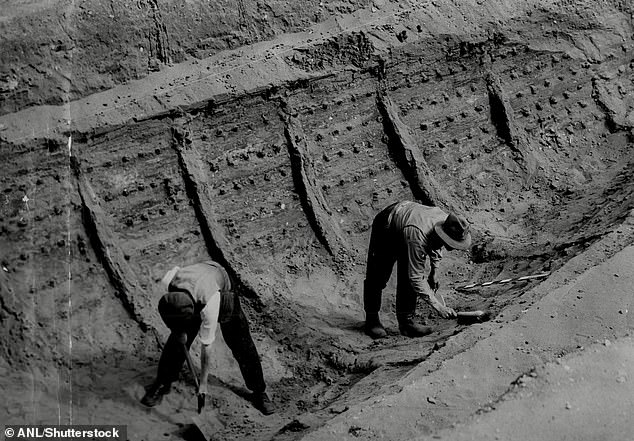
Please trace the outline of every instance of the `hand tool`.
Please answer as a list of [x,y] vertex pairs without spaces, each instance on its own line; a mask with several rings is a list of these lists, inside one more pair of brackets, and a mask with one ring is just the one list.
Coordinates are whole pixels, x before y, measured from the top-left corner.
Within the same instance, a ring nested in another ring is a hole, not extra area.
[[486,321],[490,319],[490,313],[487,311],[478,310],[474,311],[456,311],[457,319],[458,323],[463,324],[478,323]]
[[[215,434],[224,429],[225,425],[213,412],[206,412],[204,416],[199,416],[195,415],[190,418],[192,422],[205,440],[212,440],[214,435]],[[187,364],[191,372],[195,383],[197,392],[199,388],[199,380],[196,374],[192,360],[187,347],[183,344],[183,348],[185,351]],[[205,394],[197,394],[198,402],[198,414],[201,414],[202,410],[205,405]]]
[[[482,322],[489,320],[491,314],[487,311],[478,310],[474,311],[456,311],[456,318],[459,324],[468,324]],[[439,302],[444,306],[447,306],[443,296],[434,289],[434,295]]]
[[205,393],[198,393],[198,390],[200,386],[198,378],[194,369],[194,366],[190,356],[188,348],[185,346],[183,346],[183,350],[185,351],[187,364],[193,376],[197,392],[198,407],[198,413],[200,414],[205,404]]

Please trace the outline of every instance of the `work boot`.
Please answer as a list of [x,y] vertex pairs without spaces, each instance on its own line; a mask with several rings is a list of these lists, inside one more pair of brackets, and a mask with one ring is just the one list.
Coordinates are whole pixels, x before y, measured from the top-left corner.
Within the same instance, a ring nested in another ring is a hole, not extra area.
[[266,392],[253,392],[253,404],[262,414],[266,415],[270,415],[275,413],[275,408],[272,402]]
[[429,334],[433,331],[431,327],[421,325],[414,322],[414,314],[397,314],[397,318],[399,323],[399,327],[400,333],[404,336],[412,338],[417,337],[421,337]]
[[387,333],[380,321],[378,313],[366,313],[366,320],[364,328],[366,334],[374,339],[378,339],[386,337]]
[[141,401],[142,404],[149,407],[153,407],[161,403],[164,396],[169,393],[171,389],[171,385],[166,385],[159,383],[154,383],[146,388],[146,392]]

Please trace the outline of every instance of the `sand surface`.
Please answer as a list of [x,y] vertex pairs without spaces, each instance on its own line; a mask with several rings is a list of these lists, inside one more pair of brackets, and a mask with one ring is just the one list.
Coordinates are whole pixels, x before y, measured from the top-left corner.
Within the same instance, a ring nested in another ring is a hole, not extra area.
[[[166,269],[211,258],[222,261],[236,277],[277,413],[266,418],[253,408],[236,364],[220,336],[215,352],[208,418],[214,440],[426,439],[625,439],[632,381],[631,357],[634,187],[633,136],[634,83],[632,7],[625,1],[399,1],[375,0],[371,2],[227,2],[141,2],[106,5],[102,2],[1,2],[0,139],[0,381],[0,420],[9,423],[66,423],[126,424],[130,440],[195,439],[193,382],[187,371],[161,406],[148,410],[137,402],[152,379],[167,331],[155,311]],[[418,200],[464,214],[472,223],[474,246],[469,252],[446,252],[440,268],[441,293],[458,310],[486,309],[493,320],[470,326],[439,318],[421,301],[417,312],[435,331],[422,339],[400,337],[394,313],[394,279],[385,291],[382,314],[389,336],[376,342],[363,334],[362,288],[371,221],[384,206],[401,199]],[[547,278],[459,291],[461,285],[546,272]]]

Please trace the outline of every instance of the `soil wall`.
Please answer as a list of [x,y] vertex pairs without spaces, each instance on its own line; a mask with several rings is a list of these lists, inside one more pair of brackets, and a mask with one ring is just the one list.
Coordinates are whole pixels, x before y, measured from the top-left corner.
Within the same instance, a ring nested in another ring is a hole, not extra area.
[[318,2],[310,1],[186,1],[144,0],[105,2],[98,0],[77,1],[56,0],[52,2],[5,2],[0,18],[0,114],[14,112],[27,106],[68,102],[131,80],[146,77],[149,73],[188,59],[204,58],[223,50],[231,49],[269,39],[278,34],[301,31],[334,15],[350,13],[371,3],[367,0],[329,1]]
[[[343,395],[349,404],[362,401],[438,349],[461,325],[438,318],[423,304],[418,315],[436,329],[429,338],[404,342],[395,329],[393,280],[386,291],[383,310],[390,338],[374,343],[362,333],[362,283],[371,222],[376,213],[391,202],[408,198],[461,212],[471,220],[475,242],[472,252],[448,252],[439,271],[448,303],[462,309],[487,308],[502,315],[508,305],[521,303],[530,283],[501,286],[466,294],[450,289],[460,284],[556,269],[620,224],[634,204],[632,145],[633,52],[629,12],[621,2],[562,2],[546,7],[544,3],[495,1],[478,10],[454,2],[431,2],[410,10],[384,2],[360,15],[349,14],[321,25],[322,39],[313,45],[313,29],[271,41],[271,46],[289,44],[282,56],[257,57],[248,47],[225,54],[240,66],[222,77],[207,77],[207,61],[184,63],[129,84],[61,107],[35,107],[0,118],[11,126],[0,133],[22,134],[0,142],[0,244],[2,263],[0,274],[0,362],[7,399],[3,409],[12,418],[46,422],[78,412],[84,420],[102,415],[129,420],[133,439],[155,439],[167,432],[177,440],[189,412],[191,386],[185,377],[160,413],[147,413],[137,405],[143,386],[151,380],[165,330],[154,312],[163,273],[172,266],[213,258],[224,263],[237,280],[279,414],[266,420],[245,403],[242,385],[227,350],[219,349],[213,392],[224,425],[218,432],[225,439],[287,439],[295,436],[294,417],[303,412],[325,409]],[[30,136],[24,115],[39,119],[59,111],[85,119]],[[105,108],[115,108],[110,124],[100,123]],[[205,81],[218,83],[224,92],[213,94]],[[25,17],[17,14],[3,25],[21,22]],[[78,408],[76,396],[89,405]]]

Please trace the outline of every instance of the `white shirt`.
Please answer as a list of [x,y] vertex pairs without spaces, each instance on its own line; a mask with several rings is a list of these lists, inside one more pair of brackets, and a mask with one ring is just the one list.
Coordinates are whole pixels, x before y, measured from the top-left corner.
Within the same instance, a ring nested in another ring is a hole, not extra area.
[[196,304],[204,306],[200,313],[202,321],[198,335],[202,344],[206,345],[210,345],[214,342],[220,310],[221,290],[227,288],[227,282],[223,273],[215,264],[207,263],[200,263],[181,268],[175,267],[168,271],[161,282],[168,287],[171,285],[176,288],[188,291],[192,296]]
[[201,312],[202,323],[199,332],[199,339],[203,345],[210,345],[214,342],[218,321],[220,306],[220,298],[221,296],[220,291],[216,291]]

